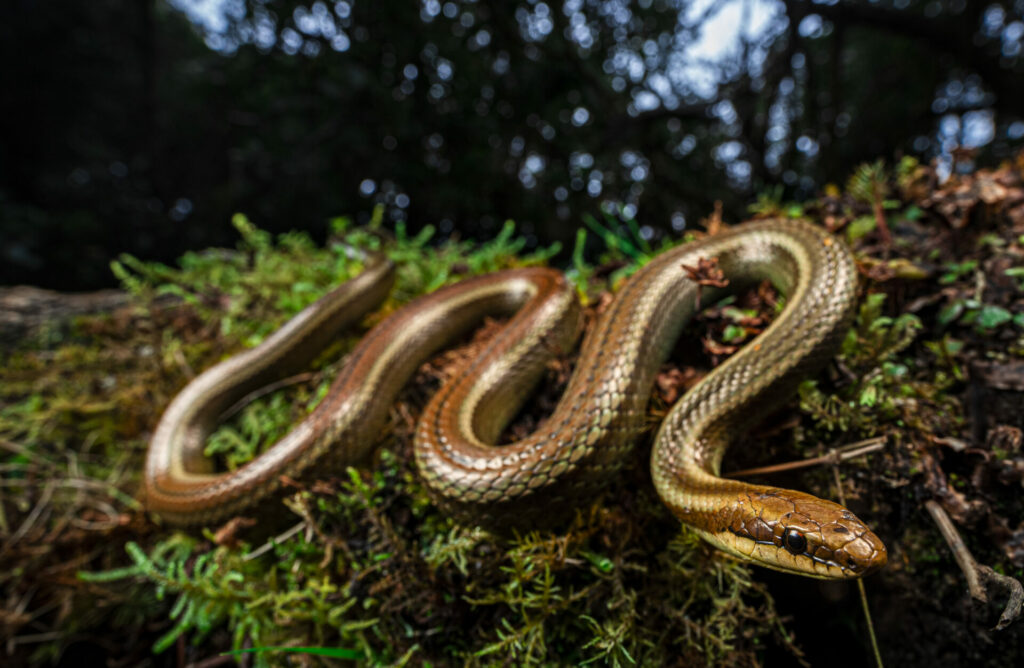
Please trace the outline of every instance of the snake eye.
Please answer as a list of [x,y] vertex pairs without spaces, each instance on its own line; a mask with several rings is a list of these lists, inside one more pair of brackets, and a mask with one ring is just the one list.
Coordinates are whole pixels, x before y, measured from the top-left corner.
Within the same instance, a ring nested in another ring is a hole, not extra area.
[[804,552],[807,546],[807,541],[804,535],[796,529],[789,529],[783,536],[783,545],[791,554],[800,554]]

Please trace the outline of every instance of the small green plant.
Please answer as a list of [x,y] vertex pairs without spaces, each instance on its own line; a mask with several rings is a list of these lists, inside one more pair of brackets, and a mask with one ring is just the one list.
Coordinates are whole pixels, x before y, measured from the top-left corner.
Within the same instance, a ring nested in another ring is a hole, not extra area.
[[632,260],[642,262],[650,259],[653,255],[652,249],[642,233],[635,218],[624,216],[619,212],[629,233],[627,238],[620,229],[622,224],[609,208],[603,208],[602,213],[605,220],[604,225],[591,214],[584,214],[583,220],[587,227],[601,238],[610,252],[614,254],[619,253]]
[[787,203],[783,201],[784,187],[780,184],[770,187],[758,194],[756,202],[747,208],[750,213],[763,217],[786,217],[799,218],[805,215],[804,207],[798,203]]
[[956,322],[962,325],[972,325],[975,331],[981,334],[989,334],[1004,324],[1012,322],[1019,325],[1018,319],[1006,308],[996,305],[982,303],[976,299],[964,298],[956,299],[945,306],[940,310],[936,317],[937,322],[944,327]]
[[940,276],[939,281],[940,284],[947,285],[954,283],[969,275],[973,275],[978,266],[978,260],[974,259],[970,259],[959,263],[950,263],[945,266],[945,273]]
[[[883,159],[872,163],[862,164],[856,169],[847,182],[847,193],[856,200],[871,205],[873,221],[879,232],[882,242],[888,247],[892,242],[885,211],[898,209],[901,205],[900,200],[888,199],[890,192],[889,177]],[[862,221],[848,232],[851,242],[869,232],[867,221]]]
[[1024,293],[1024,267],[1009,267],[1004,272],[1005,275],[1017,280],[1017,288]]
[[901,355],[913,344],[923,327],[916,315],[904,314],[894,318],[883,314],[886,297],[882,292],[867,295],[861,306],[854,324],[843,343],[840,357],[855,381],[831,393],[824,392],[813,379],[805,381],[799,386],[801,408],[811,416],[817,428],[825,432],[852,432],[865,436],[877,436],[882,425],[897,425],[932,433],[935,429],[952,427],[956,420],[955,402],[945,392],[960,372],[954,361],[957,350],[955,341],[948,339],[932,346],[952,368],[952,377],[941,371],[930,377],[920,377],[912,360]]
[[883,159],[872,163],[866,163],[858,166],[849,179],[846,186],[846,192],[857,200],[870,204],[876,201],[882,201],[889,194],[888,176]]

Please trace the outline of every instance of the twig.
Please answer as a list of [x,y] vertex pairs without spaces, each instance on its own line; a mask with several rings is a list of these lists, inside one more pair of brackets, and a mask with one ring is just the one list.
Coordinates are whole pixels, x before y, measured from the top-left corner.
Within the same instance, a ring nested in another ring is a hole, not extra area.
[[216,668],[220,666],[237,665],[237,657],[233,655],[222,655],[208,658],[198,662],[189,663],[186,668]]
[[7,613],[10,617],[15,619],[24,617],[25,611],[35,594],[38,588],[37,586],[32,586],[15,606]]
[[878,230],[881,241],[885,249],[886,257],[888,257],[892,244],[892,239],[884,209],[884,194],[876,181],[872,185],[872,207]]
[[966,578],[969,592],[972,598],[981,601],[987,601],[987,595],[981,584],[980,577],[976,568],[976,563],[948,515],[939,503],[933,500],[928,500],[925,504],[926,508],[932,517],[953,553],[956,560]]
[[994,630],[1003,630],[1019,617],[1024,603],[1024,588],[1018,580],[997,573],[987,566],[976,562],[960,535],[951,519],[941,505],[934,500],[927,500],[925,506],[950,548],[967,581],[969,594],[975,600],[981,603],[988,603],[988,593],[982,581],[999,586],[1010,596]]
[[176,348],[173,353],[173,357],[175,361],[183,371],[188,379],[193,379],[196,377],[196,373],[188,362],[180,348]]
[[218,421],[222,423],[228,420],[252,402],[275,391],[288,386],[305,382],[317,376],[318,372],[304,372],[280,380],[261,387],[247,394],[227,409],[219,416]]
[[65,636],[65,631],[53,631],[43,633],[12,637],[9,641],[8,647],[11,648],[16,645],[21,644],[30,644],[35,643],[48,642],[59,639]]
[[0,439],[0,448],[7,450],[15,454],[21,455],[32,461],[40,463],[52,468],[58,466],[55,462],[24,446],[4,439]]
[[[119,490],[111,483],[99,480],[84,478],[56,480],[49,481],[48,485],[61,488],[84,489],[98,490],[106,493],[112,498],[125,505],[132,510],[142,510],[142,505],[139,501]],[[31,480],[19,479],[2,479],[0,483],[0,488],[7,487],[34,487],[37,483]]]
[[35,506],[17,530],[10,537],[0,549],[0,555],[4,554],[12,547],[29,531],[39,518],[43,511],[47,508],[56,486],[51,482],[45,486],[41,495]]
[[256,558],[267,552],[276,545],[288,539],[302,530],[306,527],[306,521],[301,521],[282,533],[272,538],[255,550],[242,557],[242,561],[248,561]]
[[841,462],[883,449],[887,443],[887,437],[881,436],[845,445],[831,450],[826,454],[821,456],[778,464],[741,470],[728,473],[726,477],[745,477],[771,474],[790,470],[794,470],[827,464],[835,465]]
[[[87,520],[76,517],[70,519],[71,524],[78,528],[86,530],[108,530],[120,526],[120,513],[111,505],[99,499],[91,499],[92,503],[94,509],[99,511],[106,515],[106,519],[102,521],[97,521]],[[88,507],[85,503],[81,505]]]

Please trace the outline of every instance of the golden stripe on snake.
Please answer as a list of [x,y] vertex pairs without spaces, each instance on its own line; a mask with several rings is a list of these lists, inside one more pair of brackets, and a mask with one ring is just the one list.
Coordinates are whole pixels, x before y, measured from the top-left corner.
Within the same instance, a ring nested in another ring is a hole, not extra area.
[[728,293],[724,288],[699,286],[682,267],[715,257],[733,293],[768,279],[786,298],[785,308],[761,334],[716,368],[674,404],[658,430],[651,453],[651,476],[660,498],[679,519],[713,545],[733,555],[781,571],[823,578],[861,577],[886,564],[886,549],[874,533],[843,506],[804,493],[720,478],[723,451],[790,396],[799,382],[829,361],[849,327],[856,300],[856,269],[848,248],[820,227],[800,220],[760,220],[661,253],[629,277],[585,337],[569,385],[550,417],[530,437],[497,447],[495,441],[529,396],[552,357],[573,349],[583,324],[576,292],[558,270],[537,267],[514,269],[468,279],[414,300],[378,323],[354,348],[320,405],[278,442],[236,471],[215,473],[202,448],[224,410],[246,395],[304,366],[344,328],[358,321],[386,298],[394,278],[394,265],[381,254],[368,254],[363,272],[310,305],[260,344],[206,370],[185,387],[167,407],[151,440],[143,479],[146,508],[174,524],[191,525],[221,521],[281,495],[283,476],[300,479],[335,472],[362,460],[378,441],[398,392],[421,364],[461,338],[489,315],[510,318],[477,358],[465,365],[431,398],[418,422],[413,444],[416,468],[440,506],[463,520],[485,524],[581,504],[614,475],[644,432],[645,411],[657,373],[700,301],[709,305]]

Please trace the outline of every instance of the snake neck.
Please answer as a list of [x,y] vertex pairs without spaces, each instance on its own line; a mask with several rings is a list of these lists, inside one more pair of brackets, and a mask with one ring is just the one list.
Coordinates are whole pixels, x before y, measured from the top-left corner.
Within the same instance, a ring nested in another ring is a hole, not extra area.
[[819,231],[767,226],[761,244],[751,244],[724,259],[726,277],[737,273],[753,278],[769,278],[787,298],[787,306],[759,336],[698,383],[670,411],[660,429],[652,454],[651,472],[660,496],[673,513],[718,548],[776,570],[823,578],[859,577],[882,566],[886,560],[884,544],[858,519],[842,506],[804,493],[720,478],[720,466],[725,449],[790,397],[801,379],[818,371],[833,354],[849,326],[855,301],[856,276],[852,258],[839,244]]

